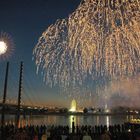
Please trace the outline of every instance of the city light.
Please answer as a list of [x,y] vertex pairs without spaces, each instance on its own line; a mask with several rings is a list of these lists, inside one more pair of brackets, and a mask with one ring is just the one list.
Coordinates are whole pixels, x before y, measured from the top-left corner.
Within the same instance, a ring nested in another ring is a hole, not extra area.
[[69,111],[72,112],[76,112],[76,100],[73,99],[71,103],[71,107]]

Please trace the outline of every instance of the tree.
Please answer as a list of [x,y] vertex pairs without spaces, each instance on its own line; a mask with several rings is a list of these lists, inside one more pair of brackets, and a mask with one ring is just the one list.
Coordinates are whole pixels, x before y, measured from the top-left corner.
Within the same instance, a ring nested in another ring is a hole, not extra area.
[[88,109],[86,108],[84,108],[83,111],[83,113],[88,113]]

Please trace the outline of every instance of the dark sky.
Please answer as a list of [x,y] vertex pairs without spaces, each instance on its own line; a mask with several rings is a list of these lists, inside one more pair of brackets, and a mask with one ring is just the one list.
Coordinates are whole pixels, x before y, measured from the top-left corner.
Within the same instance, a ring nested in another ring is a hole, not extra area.
[[[34,104],[53,104],[65,105],[67,101],[63,100],[62,104],[62,97],[60,93],[56,92],[58,89],[52,89],[46,86],[42,79],[42,75],[36,75],[36,67],[34,62],[32,59],[32,51],[43,31],[45,31],[49,25],[53,24],[56,20],[61,18],[65,18],[76,9],[80,2],[80,0],[0,0],[0,32],[5,32],[11,35],[13,39],[15,44],[15,48],[12,56],[8,59],[10,62],[9,83],[8,84],[8,99],[16,100],[17,96],[18,87],[18,83],[19,67],[20,61],[24,61],[24,69],[23,92],[23,101],[31,102]],[[4,78],[6,62],[8,60],[2,60],[0,63],[0,97],[2,98]]]
[[[65,94],[62,94],[59,88],[55,87],[56,88],[51,88],[46,85],[43,81],[43,77],[40,72],[37,76],[36,72],[36,68],[35,63],[32,59],[33,55],[32,56],[33,49],[37,43],[40,36],[41,36],[42,32],[46,30],[50,25],[55,23],[57,19],[61,19],[66,18],[77,8],[81,0],[0,0],[0,32],[5,32],[10,34],[14,41],[15,47],[12,56],[7,59],[0,60],[0,100],[2,99],[3,93],[4,82],[6,63],[8,61],[10,61],[9,77],[8,82],[8,86],[7,99],[13,100],[17,100],[18,89],[19,69],[20,61],[24,61],[24,69],[22,97],[22,101],[27,104],[38,105],[42,105],[65,106],[69,107],[71,100],[68,100],[69,93]],[[114,94],[110,94],[108,91],[105,95],[103,90],[100,95],[103,97],[107,94],[109,99],[111,98],[111,100],[115,99],[116,102],[114,104],[120,104],[121,102],[126,103],[134,104],[135,101],[139,106],[140,98],[139,94],[140,88],[139,84],[140,78],[135,77],[132,84],[131,79],[128,81],[121,81],[113,83],[110,88],[109,91]],[[84,105],[82,100],[86,100],[84,102],[94,104],[94,99],[95,101],[97,96],[95,93],[95,98],[91,98],[91,96],[88,96],[88,91],[85,91],[85,97],[80,93],[79,99],[83,106],[87,106],[87,104]],[[99,99],[99,104],[104,104],[104,103],[101,97],[101,102]],[[118,88],[118,84],[120,84],[122,88]],[[71,99],[74,97],[70,97]],[[80,98],[81,95],[82,99]],[[71,90],[68,91],[71,92]]]

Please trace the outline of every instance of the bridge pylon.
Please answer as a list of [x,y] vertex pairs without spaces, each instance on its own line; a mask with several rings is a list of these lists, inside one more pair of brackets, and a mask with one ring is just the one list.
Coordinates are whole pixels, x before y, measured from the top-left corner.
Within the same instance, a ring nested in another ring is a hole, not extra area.
[[9,66],[9,62],[7,62],[6,69],[5,79],[4,86],[3,100],[2,103],[2,111],[1,122],[1,126],[4,126],[5,124],[5,105],[7,94],[7,88],[8,80]]
[[20,124],[20,113],[21,99],[22,86],[23,76],[23,62],[21,62],[20,67],[20,71],[19,84],[18,97],[17,111],[16,116],[16,127],[18,128]]

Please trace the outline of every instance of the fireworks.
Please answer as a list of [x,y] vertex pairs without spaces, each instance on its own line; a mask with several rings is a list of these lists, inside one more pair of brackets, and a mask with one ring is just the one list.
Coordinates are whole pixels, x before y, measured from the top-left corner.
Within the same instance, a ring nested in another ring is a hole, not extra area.
[[12,39],[10,35],[4,32],[1,32],[0,35],[0,61],[2,59],[6,59],[11,56],[11,55],[13,52],[14,48],[14,44]]
[[37,44],[33,52],[35,60],[37,66],[37,70],[42,69],[46,83],[52,86],[55,85],[67,86],[76,85],[82,85],[88,80],[94,80],[102,78],[112,78],[130,76],[136,75],[140,69],[140,4],[139,0],[84,0],[79,6],[67,19],[59,20],[54,24],[49,27],[42,35],[39,39]]

